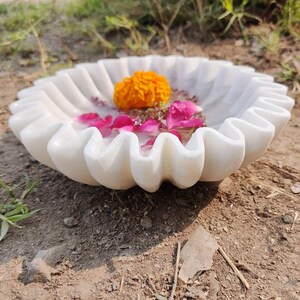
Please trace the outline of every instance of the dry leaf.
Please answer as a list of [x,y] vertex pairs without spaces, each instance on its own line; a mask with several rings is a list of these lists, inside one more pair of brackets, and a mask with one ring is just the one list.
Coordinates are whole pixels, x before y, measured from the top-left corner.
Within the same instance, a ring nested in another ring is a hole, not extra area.
[[213,262],[212,258],[215,252],[218,248],[218,244],[213,236],[200,225],[193,233],[181,251],[181,255],[180,258],[183,263],[179,273],[179,278],[187,284],[188,279],[193,277],[198,271],[202,271],[210,269]]
[[202,288],[198,286],[190,286],[192,287],[187,287],[187,291],[184,296],[188,298],[190,298],[200,300],[205,300],[207,299],[207,295],[203,292]]
[[216,300],[218,299],[217,295],[220,290],[220,286],[219,282],[216,278],[216,274],[215,272],[211,272],[209,276],[210,286],[209,294],[208,295],[210,300]]

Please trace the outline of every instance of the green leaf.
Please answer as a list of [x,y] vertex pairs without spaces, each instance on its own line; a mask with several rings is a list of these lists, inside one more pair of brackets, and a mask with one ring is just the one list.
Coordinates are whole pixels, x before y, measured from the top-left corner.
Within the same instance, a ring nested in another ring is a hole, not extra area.
[[14,194],[12,191],[19,185],[16,185],[11,188],[5,183],[0,179],[0,185],[4,190],[10,197],[11,199],[9,203],[5,204],[0,203],[0,221],[2,220],[1,224],[0,241],[4,239],[10,226],[21,228],[22,227],[15,223],[24,220],[30,217],[34,214],[40,210],[30,211],[27,205],[22,202],[23,199],[27,197],[30,192],[34,189],[37,183],[30,180],[26,174],[25,177],[25,189],[20,198],[20,201]]
[[25,175],[25,179],[26,187],[22,194],[20,198],[20,200],[24,200],[35,187],[36,187],[37,183],[38,182],[34,182],[27,176],[29,175]]
[[260,17],[259,17],[255,15],[250,13],[244,12],[243,15],[249,18],[255,19],[256,20],[260,22],[261,24],[262,20]]
[[218,20],[220,20],[224,18],[230,14],[230,11],[225,11],[225,12],[221,14],[218,18]]
[[233,0],[222,0],[221,2],[223,6],[227,11],[232,12],[233,12]]
[[248,0],[243,0],[241,6],[242,9],[244,9],[248,3]]
[[14,190],[21,185],[21,182],[14,185],[14,186],[9,189],[12,191]]
[[19,226],[4,216],[0,214],[0,218],[3,222],[7,222],[8,224],[16,227],[21,227]]
[[37,210],[35,210],[28,213],[15,215],[13,216],[8,217],[7,219],[12,222],[16,222],[27,219],[27,218],[31,217],[31,216],[39,211],[39,209]]
[[224,30],[223,34],[224,34],[229,30],[236,19],[237,18],[234,14],[229,21],[225,29]]
[[12,190],[4,181],[0,179],[0,187],[7,193],[10,198],[15,199],[16,199],[16,198],[13,192],[12,191]]
[[23,209],[22,206],[17,206],[16,208],[6,213],[5,216],[8,217],[19,214],[23,213]]
[[7,221],[7,219],[4,215],[0,214],[0,219],[4,221]]
[[5,221],[3,220],[1,225],[0,240],[1,241],[3,240],[7,233],[9,228],[9,224]]

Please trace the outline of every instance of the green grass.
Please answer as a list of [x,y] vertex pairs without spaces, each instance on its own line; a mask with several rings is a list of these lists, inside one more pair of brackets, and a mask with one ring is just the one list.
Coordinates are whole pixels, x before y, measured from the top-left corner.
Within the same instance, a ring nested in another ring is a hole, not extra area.
[[295,63],[300,61],[300,56],[296,56],[295,59],[287,63],[285,62],[281,63],[281,70],[277,75],[281,80],[281,81],[289,83],[298,82],[300,82],[300,64],[298,63],[299,64]]
[[23,43],[29,36],[34,36],[34,32],[42,32],[44,24],[50,24],[55,16],[53,3],[49,2],[36,4],[17,2],[13,2],[9,4],[0,4],[0,62],[7,63],[8,60],[13,61],[15,57],[19,54]]
[[18,2],[14,4],[0,4],[0,44],[3,46],[9,45],[9,44],[14,42],[25,38],[31,32],[32,28],[37,27],[41,24],[49,23],[51,20],[50,16],[52,15],[53,11],[52,12],[53,7],[51,3],[45,3],[35,4]]
[[281,25],[284,31],[288,34],[292,35],[296,40],[300,40],[300,1],[298,0],[287,0],[286,3],[283,8],[283,12],[280,19],[278,21],[279,25]]
[[[108,56],[114,56],[119,49],[127,49],[133,54],[142,54],[149,49],[151,42],[160,39],[164,39],[166,48],[170,50],[172,31],[183,30],[186,38],[190,38],[197,42],[202,41],[210,41],[215,38],[240,32],[247,41],[247,25],[259,25],[261,20],[265,23],[272,22],[277,27],[276,32],[271,38],[265,37],[261,38],[266,47],[275,51],[278,38],[283,34],[289,35],[298,41],[300,29],[300,0],[275,1],[271,0],[220,0],[216,1],[202,0],[120,0],[113,1],[107,0],[77,0],[61,2],[52,0],[47,2],[34,4],[15,1],[10,4],[0,4],[0,57],[2,61],[13,60],[20,52],[25,40],[32,36],[43,39],[43,34],[54,26],[58,27],[56,31],[64,38],[70,38],[76,41],[84,40],[88,43],[86,48],[92,48],[96,51],[105,50]],[[36,48],[36,54],[40,55],[41,49]]]
[[[41,3],[37,5],[35,4],[25,3],[19,2],[19,3],[7,5],[5,9],[0,9],[0,13],[2,10],[2,15],[0,21],[0,26],[7,31],[14,31],[17,29],[21,30],[25,30],[42,18],[43,18],[45,23],[50,20],[44,17],[50,16],[52,9],[52,4],[48,3]],[[3,3],[3,8],[5,7]]]
[[5,182],[0,179],[0,186],[7,195],[10,200],[5,202],[0,202],[0,219],[1,223],[0,236],[0,242],[5,238],[10,226],[21,228],[17,223],[20,221],[27,219],[40,210],[36,210],[30,211],[28,207],[24,202],[27,196],[34,190],[36,186],[36,182],[31,181],[26,175],[25,180],[25,186],[24,190],[21,195],[17,197],[14,191],[16,188],[20,186],[20,183],[15,185],[12,187],[8,186]]
[[35,4],[18,2],[11,4],[0,4],[0,32],[5,33],[10,33],[27,30],[41,19],[43,24],[51,22],[53,18],[63,16],[63,22],[72,24],[81,22],[91,24],[101,32],[106,32],[116,28],[111,28],[108,18],[115,17],[119,19],[123,18],[137,24],[136,27],[143,28],[149,26],[153,26],[157,30],[169,25],[179,26],[180,25],[195,25],[199,27],[199,31],[208,34],[217,33],[221,27],[224,33],[235,28],[234,22],[243,30],[243,26],[249,22],[255,22],[262,17],[267,21],[271,20],[281,25],[286,32],[293,34],[298,30],[300,18],[300,1],[296,0],[288,0],[281,2],[285,4],[275,4],[275,2],[270,0],[221,0],[217,1],[199,0],[119,0],[115,1],[105,0],[73,0],[60,5],[53,1]]

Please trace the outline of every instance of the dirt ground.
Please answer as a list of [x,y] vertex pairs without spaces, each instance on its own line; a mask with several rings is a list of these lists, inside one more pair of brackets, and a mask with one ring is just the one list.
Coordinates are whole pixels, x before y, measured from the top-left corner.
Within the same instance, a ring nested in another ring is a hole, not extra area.
[[[211,288],[210,275],[215,273],[220,290],[216,299],[244,299],[279,300],[300,299],[300,218],[293,224],[287,222],[300,212],[300,196],[292,192],[290,186],[300,181],[300,112],[299,91],[291,86],[290,93],[297,100],[289,124],[260,160],[226,178],[218,187],[200,183],[186,190],[180,190],[165,182],[157,193],[150,194],[137,187],[124,191],[113,191],[103,187],[91,187],[77,183],[35,161],[7,127],[8,106],[15,98],[18,90],[29,85],[39,76],[37,67],[0,73],[0,177],[6,182],[12,184],[20,181],[25,173],[40,183],[38,189],[28,197],[27,202],[32,209],[40,208],[40,212],[24,222],[24,228],[10,230],[5,240],[0,243],[0,300],[26,299],[168,299],[173,283],[177,242],[184,244],[194,230],[200,225],[206,226],[250,283],[250,290],[245,288],[219,252],[214,253],[212,269],[197,275],[187,284],[178,281],[175,299],[200,299],[201,291],[209,294]],[[261,72],[275,75],[279,68],[279,62],[300,53],[300,48],[287,40],[283,49],[276,55],[247,46],[233,40],[221,40],[208,45],[179,44],[171,53],[202,56],[230,60],[237,64],[252,65]],[[26,271],[26,263],[32,260],[39,250],[62,244],[68,245],[63,259],[55,268],[50,280],[45,283],[27,283],[23,276]],[[65,227],[64,218],[73,217],[80,223],[72,228]],[[140,223],[145,216],[149,216],[147,227]],[[91,62],[97,58],[90,57]]]

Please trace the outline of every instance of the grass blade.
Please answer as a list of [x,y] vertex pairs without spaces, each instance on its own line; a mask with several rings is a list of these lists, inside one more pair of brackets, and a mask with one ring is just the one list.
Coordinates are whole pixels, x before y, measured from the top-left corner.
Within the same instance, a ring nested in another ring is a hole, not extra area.
[[234,14],[229,21],[225,29],[224,30],[223,34],[224,34],[229,30],[236,19],[236,17]]
[[26,185],[25,189],[22,194],[20,198],[21,201],[25,199],[34,188],[35,188],[37,184],[36,180],[35,182],[30,179],[26,174],[25,177],[25,181]]
[[17,205],[14,209],[6,213],[5,212],[5,217],[9,217],[15,215],[21,214],[23,212],[23,208],[22,205]]
[[14,199],[16,198],[12,190],[4,181],[0,179],[0,187],[7,193],[10,198]]
[[5,221],[3,220],[1,225],[0,240],[1,241],[3,240],[7,233],[9,228],[9,224]]
[[27,219],[27,218],[31,217],[31,216],[39,211],[39,210],[40,209],[36,210],[23,214],[20,214],[8,217],[7,219],[12,222],[16,222]]
[[245,16],[249,18],[255,19],[256,20],[260,23],[262,23],[262,19],[259,17],[253,14],[245,12],[243,12],[243,16]]
[[225,11],[225,12],[221,14],[218,18],[218,20],[220,20],[224,18],[230,14],[230,11]]

